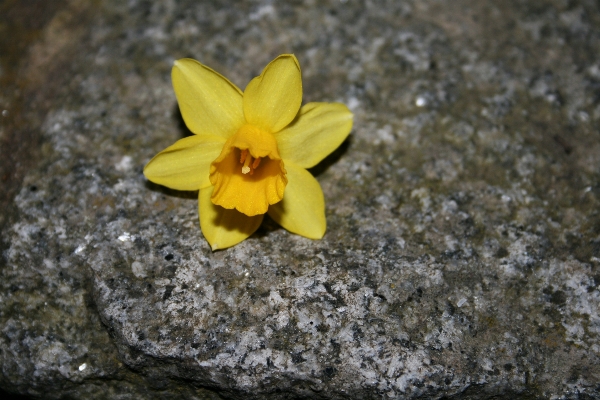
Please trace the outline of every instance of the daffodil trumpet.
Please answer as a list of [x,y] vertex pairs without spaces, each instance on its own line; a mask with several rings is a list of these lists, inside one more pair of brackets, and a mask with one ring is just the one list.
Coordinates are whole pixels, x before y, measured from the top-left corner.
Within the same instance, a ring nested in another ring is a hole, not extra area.
[[306,169],[314,166],[339,146],[352,130],[353,115],[344,104],[313,102],[302,106],[302,84],[300,67],[295,55],[285,54],[279,56],[267,65],[260,75],[251,80],[243,92],[227,79],[208,67],[192,59],[176,60],[172,72],[172,81],[182,116],[187,126],[194,135],[180,140],[155,156],[144,168],[144,174],[150,181],[178,190],[198,190],[200,227],[204,236],[213,250],[230,247],[246,239],[256,231],[266,214],[288,231],[312,239],[322,239],[326,229],[324,197],[319,183]]

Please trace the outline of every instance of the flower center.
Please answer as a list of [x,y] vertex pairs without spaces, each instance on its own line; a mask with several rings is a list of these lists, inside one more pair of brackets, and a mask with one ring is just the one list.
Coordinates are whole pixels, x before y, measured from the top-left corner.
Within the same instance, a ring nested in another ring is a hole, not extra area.
[[257,158],[253,158],[247,149],[243,149],[245,150],[241,150],[240,163],[243,164],[242,171],[243,174],[248,174],[253,175],[255,170],[260,164],[262,158],[258,157]]
[[213,204],[221,206],[227,209],[235,209],[248,216],[252,216],[266,213],[269,206],[282,200],[284,191],[287,184],[286,170],[279,154],[276,140],[272,134],[251,125],[244,125],[235,134],[230,137],[224,145],[220,155],[212,163],[210,169],[210,183],[214,186],[211,200]]

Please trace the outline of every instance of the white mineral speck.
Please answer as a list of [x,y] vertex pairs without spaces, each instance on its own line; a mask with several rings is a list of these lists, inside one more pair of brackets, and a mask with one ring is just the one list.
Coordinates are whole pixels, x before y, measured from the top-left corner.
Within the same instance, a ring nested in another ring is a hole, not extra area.
[[131,240],[131,236],[130,233],[126,232],[124,232],[120,237],[119,235],[118,240],[123,241],[121,242],[126,242]]
[[81,253],[85,248],[87,246],[83,245],[79,245],[75,250],[74,253],[77,254]]
[[137,277],[139,278],[143,278],[147,276],[144,266],[141,262],[137,261],[134,261],[131,266],[133,274]]
[[376,130],[377,139],[378,139],[376,144],[383,142],[389,144],[394,142],[395,141],[395,137],[393,133],[392,134],[392,129],[391,125],[387,124],[381,129]]
[[130,156],[124,156],[115,166],[115,168],[119,171],[126,171],[131,169],[132,167],[132,157]]
[[404,249],[406,243],[404,239],[400,237],[401,238],[397,238],[396,241],[397,245],[402,249]]
[[78,367],[79,371],[82,371],[86,369],[87,368],[87,364],[85,363],[82,364]]
[[426,98],[422,96],[418,96],[415,101],[415,105],[418,107],[422,107],[426,105],[427,103],[427,102]]
[[350,110],[354,111],[360,107],[360,102],[356,97],[352,97],[348,99],[347,104],[347,105]]
[[465,298],[461,298],[457,303],[457,305],[459,308],[463,306],[467,301],[467,299]]
[[584,111],[580,111],[578,114],[580,121],[584,122],[588,122],[590,118],[588,113],[587,113]]
[[270,16],[275,15],[275,8],[271,5],[266,5],[261,7],[255,12],[254,12],[249,15],[249,19],[252,21],[256,21],[261,19],[266,16]]

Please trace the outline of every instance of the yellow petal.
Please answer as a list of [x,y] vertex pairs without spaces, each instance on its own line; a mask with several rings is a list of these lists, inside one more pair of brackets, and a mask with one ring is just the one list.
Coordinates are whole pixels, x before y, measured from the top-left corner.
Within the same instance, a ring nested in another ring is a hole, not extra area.
[[325,208],[324,197],[320,185],[312,175],[303,168],[290,163],[286,165],[288,183],[286,187],[283,200],[276,204],[269,207],[268,214],[279,224],[284,228],[289,231],[311,239],[322,239],[326,229]]
[[201,229],[204,236],[210,245],[213,251],[230,247],[239,243],[247,238],[259,228],[264,216],[260,215],[249,217],[235,210],[228,210],[213,204],[211,198],[213,188],[209,187],[200,190],[199,195],[199,216]]
[[244,114],[247,122],[272,133],[277,132],[290,123],[296,116],[300,107],[302,99],[302,86],[300,65],[294,55],[286,54],[278,57],[268,64],[259,76],[255,78],[249,83],[244,92]]
[[291,124],[275,135],[281,157],[286,161],[290,161],[304,168],[311,168],[332,152],[344,141],[352,129],[353,121],[353,115],[343,103],[309,103],[301,108],[298,118]]
[[[249,216],[266,213],[269,205],[277,203],[282,199],[287,182],[284,165],[278,153],[275,138],[269,133],[260,130],[252,126],[246,125],[226,142],[220,155],[215,159],[210,168],[210,180],[214,187],[212,198],[213,203],[228,209],[235,209]],[[243,155],[242,151],[246,151],[247,155]]]
[[144,175],[152,182],[178,190],[196,190],[210,186],[209,173],[210,165],[220,153],[226,140],[221,137],[212,135],[194,135],[180,140],[155,156],[144,168]]
[[227,138],[236,132],[244,124],[243,107],[243,99],[242,92],[226,78],[195,60],[189,59],[181,59],[176,61],[172,70],[172,82],[183,118],[188,128],[195,134],[206,134],[217,135]]

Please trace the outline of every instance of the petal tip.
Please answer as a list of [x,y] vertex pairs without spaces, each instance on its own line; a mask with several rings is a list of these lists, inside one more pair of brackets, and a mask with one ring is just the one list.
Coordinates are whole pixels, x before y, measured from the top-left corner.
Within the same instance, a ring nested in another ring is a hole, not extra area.
[[322,229],[324,230],[318,235],[316,235],[314,239],[317,240],[321,240],[324,236],[326,232],[326,229]]

